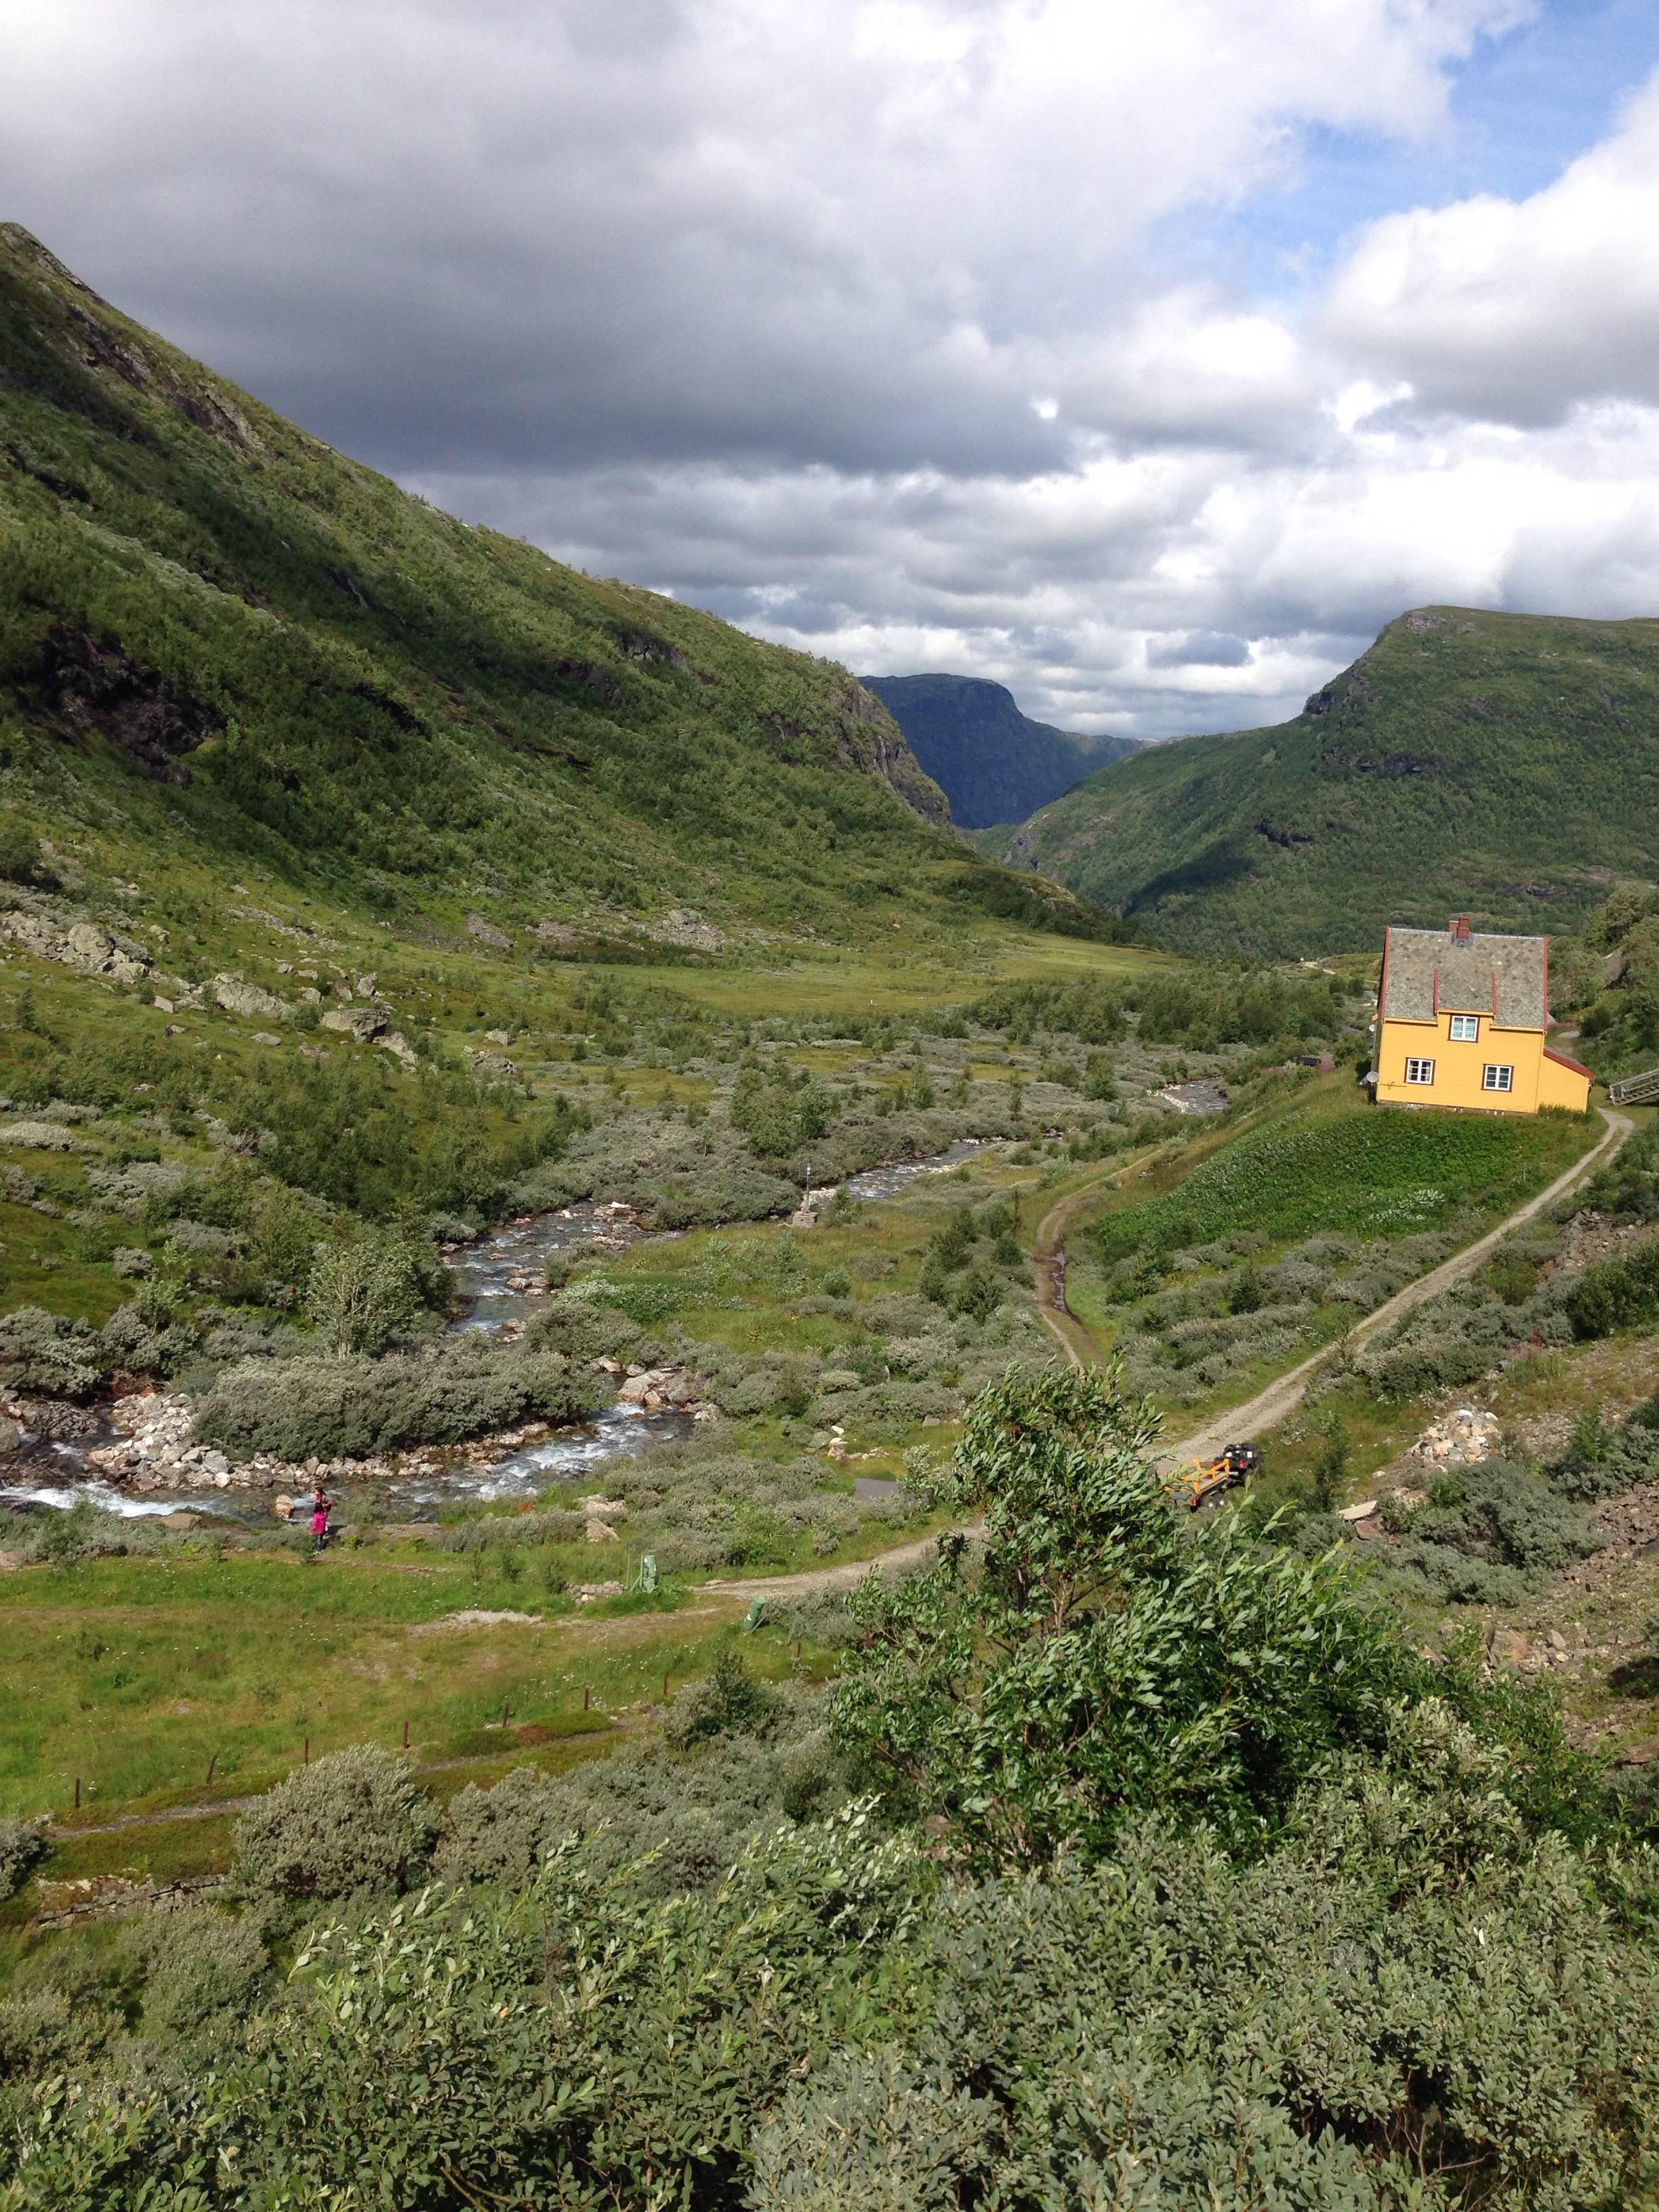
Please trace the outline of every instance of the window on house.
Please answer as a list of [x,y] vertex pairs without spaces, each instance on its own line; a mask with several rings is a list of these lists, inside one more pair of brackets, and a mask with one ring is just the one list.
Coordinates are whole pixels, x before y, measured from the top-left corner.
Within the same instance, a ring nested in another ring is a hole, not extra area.
[[1510,1093],[1512,1090],[1514,1069],[1512,1066],[1486,1064],[1483,1072],[1483,1091]]
[[1430,1085],[1433,1083],[1435,1062],[1431,1058],[1407,1057],[1405,1066],[1405,1080],[1409,1085]]
[[1471,1042],[1478,1040],[1480,1030],[1480,1018],[1468,1015],[1455,1015],[1450,1018],[1449,1032],[1450,1040],[1455,1042]]

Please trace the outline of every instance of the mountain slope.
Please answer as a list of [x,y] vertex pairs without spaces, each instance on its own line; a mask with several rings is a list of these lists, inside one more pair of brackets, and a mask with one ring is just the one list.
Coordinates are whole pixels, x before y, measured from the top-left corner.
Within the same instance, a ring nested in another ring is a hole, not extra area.
[[1220,952],[1237,946],[1277,956],[1375,948],[1388,921],[1438,926],[1450,911],[1469,910],[1480,928],[1563,930],[1577,925],[1616,878],[1659,871],[1659,621],[1598,622],[1436,607],[1404,614],[1291,721],[1274,727],[1189,738],[1139,750],[1044,808],[1017,830],[976,842],[1000,857],[1035,867],[1134,919],[1147,936],[1182,950]]
[[945,674],[926,674],[903,677],[866,677],[860,680],[887,708],[923,769],[946,793],[955,822],[968,830],[1018,821],[1070,788],[1091,771],[1139,750],[1138,740],[1115,736],[1091,737],[1067,732],[1023,715],[1006,687],[986,680]]
[[41,829],[65,819],[113,826],[136,852],[174,845],[397,910],[484,907],[507,927],[711,903],[738,917],[838,930],[872,901],[992,889],[1004,907],[1022,898],[951,835],[946,805],[882,707],[836,665],[759,642],[708,615],[628,585],[589,580],[522,543],[462,524],[325,447],[107,307],[17,226],[0,226],[0,737],[10,801]]

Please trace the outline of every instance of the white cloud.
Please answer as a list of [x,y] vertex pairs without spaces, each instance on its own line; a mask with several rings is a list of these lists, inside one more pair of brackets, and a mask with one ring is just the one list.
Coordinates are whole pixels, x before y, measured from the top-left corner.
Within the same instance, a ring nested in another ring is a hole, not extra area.
[[1491,195],[1389,216],[1368,227],[1334,284],[1324,318],[1326,333],[1349,355],[1410,380],[1420,404],[1529,425],[1556,420],[1577,403],[1616,398],[1659,401],[1659,75],[1628,106],[1613,135],[1575,161],[1547,188],[1518,202]]

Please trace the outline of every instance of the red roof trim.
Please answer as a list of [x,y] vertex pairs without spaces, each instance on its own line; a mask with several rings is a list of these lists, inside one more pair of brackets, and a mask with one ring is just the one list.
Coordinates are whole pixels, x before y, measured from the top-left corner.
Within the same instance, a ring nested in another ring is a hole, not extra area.
[[1546,1045],[1543,1053],[1544,1057],[1594,1081],[1593,1071],[1565,1054]]

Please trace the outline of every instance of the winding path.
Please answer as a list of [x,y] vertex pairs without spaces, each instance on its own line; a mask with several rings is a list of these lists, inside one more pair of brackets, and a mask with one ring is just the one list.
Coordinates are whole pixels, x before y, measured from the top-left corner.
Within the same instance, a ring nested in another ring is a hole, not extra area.
[[[1557,1179],[1474,1243],[1411,1283],[1354,1325],[1344,1340],[1356,1348],[1418,1306],[1474,1274],[1504,1238],[1567,1194],[1583,1177],[1615,1154],[1635,1127],[1626,1115],[1602,1107],[1607,1129],[1600,1141]],[[1301,1401],[1314,1372],[1334,1348],[1325,1345],[1242,1404],[1233,1407],[1167,1446],[1163,1462],[1215,1455],[1235,1438],[1252,1437],[1285,1419]],[[1098,1364],[1098,1351],[1086,1328],[1055,1303],[1056,1260],[1066,1228],[1098,1186],[1069,1196],[1046,1216],[1037,1232],[1036,1262],[1039,1310],[1075,1365]]]

